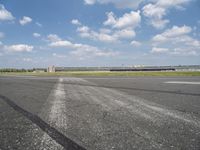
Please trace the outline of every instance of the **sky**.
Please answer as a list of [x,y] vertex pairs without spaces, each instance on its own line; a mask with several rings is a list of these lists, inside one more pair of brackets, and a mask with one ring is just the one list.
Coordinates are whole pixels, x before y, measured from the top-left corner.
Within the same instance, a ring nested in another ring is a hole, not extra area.
[[125,66],[144,65],[148,66],[155,65],[200,65],[200,0],[72,0],[0,0],[0,68],[22,68],[45,67],[53,65],[58,66],[70,67],[93,66],[99,67],[110,66]]

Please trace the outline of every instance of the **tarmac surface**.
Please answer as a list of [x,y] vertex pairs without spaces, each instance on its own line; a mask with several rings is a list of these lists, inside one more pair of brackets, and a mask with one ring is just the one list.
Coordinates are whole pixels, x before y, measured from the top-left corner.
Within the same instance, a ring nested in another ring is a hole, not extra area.
[[83,77],[79,78],[71,77],[28,77],[6,76],[0,78],[0,150],[60,150],[64,149],[73,150],[132,150],[136,149],[147,150],[178,150],[200,150],[200,77]]

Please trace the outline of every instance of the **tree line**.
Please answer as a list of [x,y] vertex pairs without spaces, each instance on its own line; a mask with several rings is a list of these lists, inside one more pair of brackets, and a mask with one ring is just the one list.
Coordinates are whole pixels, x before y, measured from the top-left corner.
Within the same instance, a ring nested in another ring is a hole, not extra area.
[[0,73],[9,72],[32,72],[38,70],[44,70],[45,72],[45,69],[35,69],[37,68],[29,69],[23,69],[9,68],[2,68],[4,69],[0,69]]

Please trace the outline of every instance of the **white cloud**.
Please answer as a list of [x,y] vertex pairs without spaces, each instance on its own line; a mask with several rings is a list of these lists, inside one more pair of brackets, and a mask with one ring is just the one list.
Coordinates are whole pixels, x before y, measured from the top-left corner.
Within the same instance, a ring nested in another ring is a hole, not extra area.
[[0,32],[0,39],[4,38],[5,34],[2,32]]
[[170,29],[168,29],[162,33],[157,35],[153,37],[153,41],[156,42],[166,42],[171,40],[175,40],[173,39],[187,34],[191,32],[192,30],[192,28],[188,26],[185,26],[185,25],[181,27],[175,26],[174,26]]
[[[153,45],[155,46],[168,47],[169,51],[164,51],[169,54],[178,55],[184,55],[184,56],[188,55],[192,55],[194,56],[199,55],[200,51],[200,41],[191,37],[192,28],[184,25],[185,26],[177,27],[179,26],[174,26],[170,29],[165,30],[163,33],[156,35],[152,38]],[[152,52],[158,52],[159,50],[154,49]]]
[[178,8],[187,3],[193,1],[191,0],[166,0],[168,1],[164,0],[157,0],[157,5],[164,7],[174,7]]
[[106,34],[102,33],[96,33],[96,36],[94,33],[94,39],[96,37],[99,41],[108,42],[113,42],[117,41],[117,38],[111,35]]
[[3,53],[0,52],[0,56],[3,56]]
[[129,13],[127,13],[123,15],[123,16],[119,18],[115,17],[115,16],[112,12],[108,13],[107,14],[108,19],[104,22],[104,25],[107,26],[111,26],[112,28],[113,29],[102,28],[98,31],[91,30],[88,26],[82,26],[77,28],[77,31],[81,37],[104,42],[114,42],[119,41],[122,39],[130,39],[135,37],[136,35],[135,31],[134,29],[138,26],[139,26],[141,19],[140,12],[138,11],[136,12],[132,11]]
[[108,25],[113,27],[114,28],[128,28],[126,27],[134,28],[138,26],[139,26],[139,25],[141,21],[140,11],[134,12],[136,11],[132,11],[129,13],[125,13],[122,17],[118,18],[115,16],[113,12],[107,13],[107,20],[103,23],[105,26],[109,26]]
[[139,4],[143,2],[145,0],[84,0],[85,4],[92,5],[96,3],[103,4],[107,4],[111,3],[113,4],[118,8],[136,8],[140,5]]
[[101,28],[99,31],[101,32],[99,33],[109,34],[113,32],[109,29],[105,28]]
[[188,48],[175,48],[169,53],[173,55],[184,56],[190,56],[188,55],[193,56],[198,56],[199,55],[196,50],[195,50]]
[[55,41],[49,44],[49,46],[54,47],[63,47],[72,48],[74,46],[71,42],[67,41],[59,40],[61,41]]
[[[83,59],[81,58],[97,57],[114,56],[118,55],[118,52],[109,50],[102,50],[94,46],[83,44],[77,43],[73,43],[69,41],[65,40],[61,40],[59,41],[55,41],[50,43],[49,46],[52,47],[61,47],[71,49],[72,49],[74,50],[70,52],[70,54],[77,57]],[[53,55],[56,56],[56,54]]]
[[129,39],[135,37],[136,35],[135,31],[129,28],[130,29],[126,28],[128,29],[123,29],[115,32],[113,36],[118,39]]
[[155,5],[152,4],[148,4],[143,7],[143,12],[144,16],[148,17],[151,25],[156,28],[159,29],[161,29],[165,27],[167,23],[168,25],[169,21],[170,20],[164,19],[163,20],[163,16],[167,15],[165,14],[167,13],[165,8]]
[[12,13],[5,9],[4,5],[0,4],[0,21],[8,21],[6,20],[10,21],[15,19],[14,18],[12,14]]
[[97,1],[95,0],[84,0],[85,4],[92,5]]
[[58,53],[53,53],[52,56],[59,58],[66,58],[67,56],[66,55],[56,54]]
[[165,53],[169,51],[169,49],[165,48],[163,48],[153,47],[151,51],[151,53]]
[[8,51],[9,52],[31,52],[32,51],[34,47],[30,45],[22,44],[18,44],[14,45],[4,46],[4,49]]
[[26,62],[31,62],[33,60],[30,58],[23,58],[23,61]]
[[42,36],[38,33],[33,33],[33,36],[36,37],[36,38]]
[[[170,54],[174,54],[182,56],[182,55],[187,56],[187,55],[198,56],[200,55],[200,47],[198,46],[199,47],[193,46],[195,47],[186,45],[183,44],[183,46],[177,47],[173,49],[170,53]],[[200,41],[199,44],[200,46]]]
[[101,50],[96,47],[91,46],[87,45],[81,45],[73,51],[70,52],[70,54],[75,56],[79,58],[80,59],[84,59],[94,57],[109,57],[118,55],[120,53],[113,51],[109,51]]
[[109,43],[112,42],[116,42],[120,40],[121,39],[129,39],[134,38],[136,34],[134,30],[130,28],[123,29],[114,31],[107,29],[100,29],[100,31],[94,31],[90,29],[90,28],[86,26],[81,26],[83,27],[79,27],[78,26],[77,31],[81,37],[86,38],[92,39],[93,40],[105,42]]
[[37,22],[35,23],[38,27],[42,27],[43,25],[41,23]]
[[116,22],[116,17],[113,12],[108,12],[107,15],[107,20],[102,24],[107,25],[111,25],[111,26],[115,24]]
[[105,42],[113,42],[117,41],[117,38],[113,36],[106,33],[104,33],[109,31],[105,31],[105,28],[104,30],[100,30],[100,32],[96,32],[92,30],[88,27],[87,26],[83,26],[78,28],[77,27],[77,31],[81,37],[86,38],[92,39],[93,40],[97,40]]
[[52,42],[60,41],[62,39],[55,34],[49,34],[47,37],[48,40]]
[[81,26],[83,27],[79,27],[78,26],[77,31],[80,32],[84,33],[89,32],[90,28],[86,26]]
[[154,4],[151,3],[144,6],[142,10],[143,10],[143,15],[147,17],[149,20],[150,24],[154,27],[158,29],[161,29],[165,27],[170,21],[166,19],[164,19],[164,16],[166,16],[168,12],[169,9],[174,8],[179,9],[183,7],[183,5],[184,5],[191,1],[192,0],[156,0]]
[[25,25],[32,22],[32,18],[25,16],[23,18],[19,20],[19,22],[21,25]]
[[137,41],[132,41],[130,44],[133,46],[138,47],[142,45],[141,42]]
[[80,20],[74,19],[70,22],[73,24],[76,25],[80,25],[82,24],[78,21]]
[[183,43],[188,46],[195,47],[199,49],[200,49],[200,41],[193,38],[187,35],[186,36],[178,37],[175,39],[173,40],[178,43],[179,41],[179,43]]

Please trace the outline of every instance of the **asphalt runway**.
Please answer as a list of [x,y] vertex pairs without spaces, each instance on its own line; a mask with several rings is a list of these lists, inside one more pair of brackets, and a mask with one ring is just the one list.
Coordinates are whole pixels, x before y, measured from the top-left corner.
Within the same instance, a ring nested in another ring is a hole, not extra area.
[[6,76],[0,78],[0,150],[60,150],[64,149],[73,150],[132,150],[136,149],[147,150],[200,150],[200,77],[83,77],[79,78],[73,77],[28,77]]

